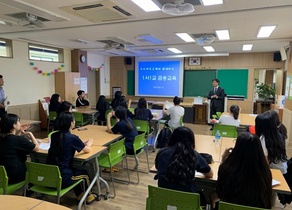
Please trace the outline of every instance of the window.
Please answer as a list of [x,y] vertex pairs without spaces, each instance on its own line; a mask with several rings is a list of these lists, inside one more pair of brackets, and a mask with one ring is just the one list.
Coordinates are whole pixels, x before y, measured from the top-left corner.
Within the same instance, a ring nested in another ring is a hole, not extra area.
[[51,62],[62,62],[64,61],[63,56],[63,50],[61,49],[37,45],[29,44],[29,59],[34,60],[46,61]]
[[12,41],[10,40],[0,39],[0,57],[10,57],[11,59],[12,55]]

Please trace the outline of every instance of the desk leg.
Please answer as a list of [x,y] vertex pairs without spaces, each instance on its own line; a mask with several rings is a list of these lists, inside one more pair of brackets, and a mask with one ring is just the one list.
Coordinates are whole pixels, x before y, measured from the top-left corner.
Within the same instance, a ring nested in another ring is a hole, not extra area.
[[96,173],[93,179],[87,189],[84,195],[79,202],[78,206],[78,210],[81,210],[82,205],[87,197],[89,193],[93,187],[95,183],[97,184],[97,188],[98,200],[100,200],[101,194],[100,182],[103,182],[105,184],[106,188],[106,194],[104,196],[106,200],[109,196],[109,186],[107,182],[99,176],[99,172],[100,170],[97,157],[95,159],[95,164],[93,164],[95,168]]

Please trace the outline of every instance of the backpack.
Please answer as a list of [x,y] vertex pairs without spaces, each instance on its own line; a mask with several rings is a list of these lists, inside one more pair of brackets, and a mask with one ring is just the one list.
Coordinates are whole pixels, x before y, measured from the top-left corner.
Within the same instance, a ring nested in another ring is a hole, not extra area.
[[[291,190],[292,184],[292,158],[290,158],[287,162],[287,167],[288,165],[287,172],[288,173],[284,174],[284,177],[286,181],[290,188]],[[292,194],[286,194],[278,193],[278,197],[281,204],[286,205],[286,204],[290,204],[292,200]]]
[[169,141],[169,139],[172,133],[171,129],[168,127],[164,127],[159,133],[157,140],[157,146],[155,147],[160,148],[162,148],[167,146]]

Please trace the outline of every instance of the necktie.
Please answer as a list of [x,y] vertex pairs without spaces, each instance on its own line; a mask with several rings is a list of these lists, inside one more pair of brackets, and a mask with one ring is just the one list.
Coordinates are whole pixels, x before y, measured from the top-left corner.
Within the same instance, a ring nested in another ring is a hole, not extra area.
[[216,93],[217,89],[218,88],[214,88],[214,95]]

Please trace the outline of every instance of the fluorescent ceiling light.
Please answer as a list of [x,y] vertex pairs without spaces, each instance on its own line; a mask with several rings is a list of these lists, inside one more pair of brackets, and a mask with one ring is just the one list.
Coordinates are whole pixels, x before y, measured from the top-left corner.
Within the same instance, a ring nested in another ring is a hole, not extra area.
[[180,53],[181,53],[183,52],[175,48],[167,48],[168,50],[173,52],[177,54]]
[[185,33],[176,33],[176,35],[180,37],[180,38],[186,42],[194,42],[195,41],[189,34]]
[[161,10],[152,0],[132,0],[132,2],[133,2],[141,8],[146,12],[158,11]]
[[201,0],[204,6],[208,6],[213,5],[223,4],[223,0]]
[[277,26],[262,26],[259,31],[257,37],[258,38],[264,38],[269,37],[276,27]]
[[208,52],[215,52],[214,48],[211,46],[204,46],[204,49]]
[[219,40],[230,40],[229,30],[216,30],[216,33]]
[[243,44],[242,50],[245,51],[250,51],[252,49],[253,45],[254,44],[245,44],[244,46]]

